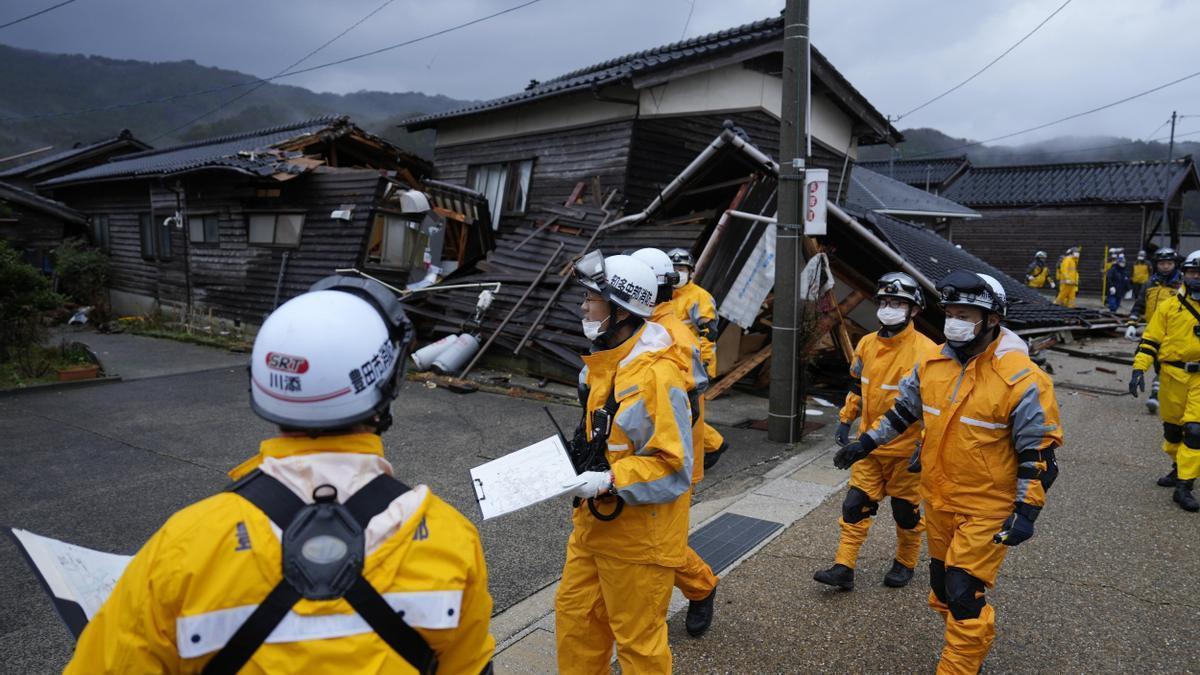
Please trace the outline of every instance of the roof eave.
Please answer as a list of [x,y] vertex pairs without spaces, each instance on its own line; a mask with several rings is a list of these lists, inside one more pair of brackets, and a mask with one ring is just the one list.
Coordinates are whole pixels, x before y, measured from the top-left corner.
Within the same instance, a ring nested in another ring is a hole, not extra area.
[[886,208],[878,208],[870,210],[890,215],[897,215],[921,217],[928,217],[949,218],[969,220],[982,218],[982,214],[976,213],[948,212],[898,209]]

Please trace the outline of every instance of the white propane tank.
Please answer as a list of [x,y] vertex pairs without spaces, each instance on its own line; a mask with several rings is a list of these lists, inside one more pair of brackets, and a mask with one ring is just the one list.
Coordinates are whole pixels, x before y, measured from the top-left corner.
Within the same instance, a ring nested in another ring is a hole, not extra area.
[[457,337],[454,343],[442,352],[432,363],[432,367],[435,372],[448,375],[457,375],[480,348],[480,341],[473,335],[465,333]]
[[423,347],[411,354],[412,361],[417,371],[425,371],[429,369],[435,359],[454,343],[459,336],[452,334]]

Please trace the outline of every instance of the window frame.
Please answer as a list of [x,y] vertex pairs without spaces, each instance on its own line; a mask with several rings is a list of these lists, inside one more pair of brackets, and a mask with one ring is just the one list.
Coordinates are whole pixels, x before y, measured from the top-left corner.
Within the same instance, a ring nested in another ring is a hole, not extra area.
[[[376,210],[368,236],[367,244],[363,259],[364,266],[389,270],[412,270],[423,261],[424,252],[429,244],[429,235],[422,231],[422,222],[413,220],[401,212],[388,209],[381,208]],[[418,244],[413,250],[407,252],[407,264],[392,264],[385,262],[384,253],[388,249],[389,226],[389,219],[405,223],[406,230],[416,232],[416,240]],[[380,260],[371,260],[371,245],[374,240],[376,228],[381,223],[383,227],[380,237]],[[421,256],[421,261],[413,263],[413,256]],[[424,246],[419,245],[421,238],[424,238]],[[421,248],[419,252],[415,252],[417,248]]]
[[152,261],[157,260],[157,254],[156,233],[154,228],[152,212],[140,212],[137,214],[139,229],[139,233],[140,253],[143,260]]
[[106,253],[111,252],[111,219],[109,214],[91,214],[90,217],[93,242],[100,250]]
[[[483,193],[488,199],[489,208],[492,212],[494,230],[498,229],[501,217],[505,216],[522,215],[527,212],[529,191],[531,186],[533,173],[536,163],[536,157],[523,157],[502,161],[467,165],[466,185],[473,190]],[[491,199],[485,186],[480,187],[475,184],[480,171],[503,166],[502,183],[499,190],[499,198],[495,200]],[[522,170],[527,165],[528,170]]]
[[[301,245],[305,228],[307,221],[308,211],[304,209],[244,209],[247,245],[268,248],[285,248],[292,249],[297,248]],[[275,219],[271,242],[254,241],[252,237],[252,229],[251,222],[254,216],[272,215]],[[300,222],[295,243],[279,243],[279,216],[300,216]]]
[[[216,246],[220,244],[220,213],[216,211],[199,211],[186,213],[187,236],[189,245],[200,246]],[[196,218],[201,219],[200,230],[203,239],[195,239],[191,221]],[[212,232],[213,238],[209,239],[208,219],[212,218]]]

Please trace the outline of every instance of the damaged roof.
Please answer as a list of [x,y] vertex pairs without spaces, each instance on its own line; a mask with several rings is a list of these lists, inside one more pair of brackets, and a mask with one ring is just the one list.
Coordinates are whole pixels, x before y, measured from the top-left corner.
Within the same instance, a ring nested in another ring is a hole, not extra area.
[[860,211],[875,211],[899,216],[967,219],[976,219],[982,217],[979,213],[949,199],[913,187],[856,164],[851,173],[845,202],[850,208]]
[[1200,182],[1194,162],[1189,155],[1172,161],[1113,161],[982,167],[974,166],[946,190],[945,197],[972,207],[1039,206],[1096,204],[1159,204],[1169,195],[1183,189],[1200,189]]
[[[279,174],[300,174],[313,166],[313,160],[304,157],[300,149],[312,142],[327,142],[352,134],[382,141],[358,128],[346,116],[330,115],[300,122],[196,141],[119,157],[110,162],[43,182],[39,186],[52,187],[78,183],[169,175],[208,169],[229,170],[253,176],[268,177]],[[401,159],[408,160],[419,166],[427,166],[425,160],[397,151]]]
[[118,135],[92,143],[77,143],[71,148],[55,153],[0,171],[0,178],[20,177],[33,179],[73,163],[108,153],[116,153],[127,149],[129,153],[151,149],[151,146],[135,138],[128,129],[123,129]]
[[86,224],[87,219],[84,214],[62,203],[6,183],[0,182],[0,202],[5,202],[40,212],[67,222],[82,225]]
[[856,167],[863,167],[916,188],[923,189],[938,189],[945,186],[971,167],[968,157],[964,155],[955,157],[909,160],[864,161],[856,163]]
[[[532,83],[524,91],[454,110],[417,117],[404,122],[403,126],[412,131],[436,126],[440,122],[531,102],[547,98],[623,82],[633,82],[635,77],[683,66],[757,46],[777,43],[782,51],[784,19],[779,16],[632,53],[569,72],[545,81]],[[875,134],[861,142],[898,142],[903,137],[874,106],[844,78],[814,46],[812,52],[812,70],[814,78],[849,103],[850,110],[871,128]]]

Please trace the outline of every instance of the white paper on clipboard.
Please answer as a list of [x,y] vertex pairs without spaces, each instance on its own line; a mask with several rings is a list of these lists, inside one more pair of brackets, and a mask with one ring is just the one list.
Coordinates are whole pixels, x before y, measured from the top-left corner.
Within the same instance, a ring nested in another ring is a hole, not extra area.
[[470,470],[473,485],[478,503],[484,520],[507,514],[565,493],[577,476],[560,437],[555,435]]

